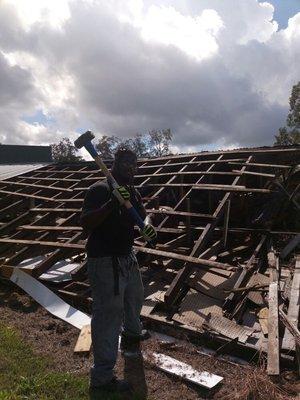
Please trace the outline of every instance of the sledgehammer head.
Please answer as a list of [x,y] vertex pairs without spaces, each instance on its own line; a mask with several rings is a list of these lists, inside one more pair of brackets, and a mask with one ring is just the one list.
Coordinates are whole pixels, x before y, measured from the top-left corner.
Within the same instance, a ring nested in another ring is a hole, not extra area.
[[79,136],[74,142],[75,147],[78,149],[82,148],[82,147],[86,146],[86,144],[90,143],[95,137],[91,131],[86,131],[86,132]]
[[92,132],[90,131],[88,131],[83,134],[79,136],[80,137],[75,140],[74,144],[77,149],[84,147],[94,159],[99,156],[98,155],[98,154],[92,143],[92,141],[94,138],[94,136]]

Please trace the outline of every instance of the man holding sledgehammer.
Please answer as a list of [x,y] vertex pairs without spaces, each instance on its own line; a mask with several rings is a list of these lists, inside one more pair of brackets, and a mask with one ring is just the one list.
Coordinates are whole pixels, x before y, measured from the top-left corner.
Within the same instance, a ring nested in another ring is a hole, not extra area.
[[[137,260],[132,248],[134,240],[134,223],[123,204],[129,200],[140,216],[144,219],[146,214],[140,195],[133,186],[133,179],[137,164],[137,158],[134,152],[125,148],[121,148],[116,152],[112,170],[113,176],[120,186],[115,190],[107,179],[91,186],[87,192],[83,206],[81,221],[83,228],[89,232],[87,244],[88,271],[93,300],[91,329],[93,346],[94,364],[91,369],[90,386],[92,391],[99,389],[109,391],[126,392],[130,391],[130,385],[125,381],[119,380],[114,376],[113,369],[117,359],[119,335],[123,322],[122,343],[138,342],[146,337],[147,333],[141,329],[140,314],[144,296],[143,286]],[[141,233],[148,242],[156,239],[156,232],[146,217],[144,227]]]

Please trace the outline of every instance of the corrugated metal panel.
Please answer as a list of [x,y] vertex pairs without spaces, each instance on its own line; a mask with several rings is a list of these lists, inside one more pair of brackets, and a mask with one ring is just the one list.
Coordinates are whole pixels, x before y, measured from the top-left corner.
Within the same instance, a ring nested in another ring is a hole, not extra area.
[[252,328],[239,325],[234,321],[224,317],[215,315],[210,315],[205,322],[205,326],[229,338],[234,339],[238,338],[239,342],[245,343],[250,335],[254,332],[254,329]]
[[49,165],[49,163],[40,163],[38,164],[6,164],[0,165],[0,180],[8,179],[18,175],[22,174],[38,169],[47,165]]
[[220,276],[209,272],[205,272],[201,271],[196,273],[194,278],[189,281],[189,285],[193,288],[202,293],[209,296],[220,300],[224,300],[228,295],[227,291],[233,288],[240,274],[240,271],[236,272],[232,272],[222,271],[227,273],[227,277]]
[[208,314],[211,313],[217,315],[222,316],[222,301],[209,297],[192,289],[186,296],[182,302],[180,306],[179,312],[174,315],[172,319],[183,324],[190,325],[195,326],[193,327],[201,328]]

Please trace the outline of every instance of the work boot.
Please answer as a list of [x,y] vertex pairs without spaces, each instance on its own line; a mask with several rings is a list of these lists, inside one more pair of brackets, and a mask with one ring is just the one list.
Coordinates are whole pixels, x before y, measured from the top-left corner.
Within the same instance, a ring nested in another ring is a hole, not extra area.
[[132,387],[128,382],[124,380],[120,380],[113,376],[112,380],[105,384],[96,386],[91,385],[89,389],[91,395],[95,395],[103,393],[113,393],[128,394],[132,392]]
[[122,351],[131,351],[136,352],[140,351],[140,342],[149,339],[151,336],[148,330],[145,329],[144,328],[139,336],[127,335],[124,333],[122,333],[120,346]]

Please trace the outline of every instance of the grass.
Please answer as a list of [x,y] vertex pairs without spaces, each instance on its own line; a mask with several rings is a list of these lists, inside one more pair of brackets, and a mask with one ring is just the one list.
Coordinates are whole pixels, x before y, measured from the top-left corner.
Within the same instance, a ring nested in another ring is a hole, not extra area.
[[[53,370],[54,360],[34,354],[33,348],[23,341],[20,335],[12,328],[0,324],[0,400],[80,400],[89,399],[88,390],[88,378],[86,375],[82,376],[66,373],[56,372]],[[118,400],[120,397],[116,395],[104,395],[96,398],[106,400]],[[131,400],[139,400],[137,396]]]

